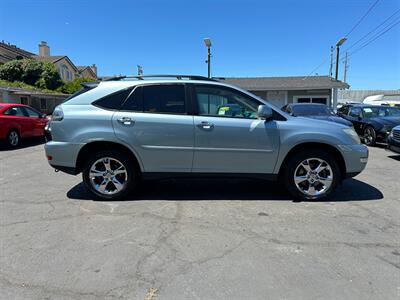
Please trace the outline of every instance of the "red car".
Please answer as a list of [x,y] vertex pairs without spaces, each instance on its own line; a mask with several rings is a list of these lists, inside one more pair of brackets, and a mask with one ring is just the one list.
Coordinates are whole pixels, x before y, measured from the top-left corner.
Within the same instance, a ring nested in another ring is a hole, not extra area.
[[22,139],[30,137],[40,137],[44,136],[44,128],[49,121],[46,116],[29,106],[20,104],[10,103],[0,103],[0,139],[5,140],[9,146],[14,147],[18,146]]

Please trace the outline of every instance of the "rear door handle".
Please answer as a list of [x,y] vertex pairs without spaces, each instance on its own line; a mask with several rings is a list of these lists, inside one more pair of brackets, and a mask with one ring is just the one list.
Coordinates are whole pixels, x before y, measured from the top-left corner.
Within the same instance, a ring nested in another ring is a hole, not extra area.
[[135,123],[135,121],[128,117],[122,117],[116,120],[123,125],[130,126],[130,125],[134,125]]
[[199,125],[198,123],[198,127],[202,128],[203,129],[210,130],[214,128],[214,124],[211,123],[206,121],[201,122]]

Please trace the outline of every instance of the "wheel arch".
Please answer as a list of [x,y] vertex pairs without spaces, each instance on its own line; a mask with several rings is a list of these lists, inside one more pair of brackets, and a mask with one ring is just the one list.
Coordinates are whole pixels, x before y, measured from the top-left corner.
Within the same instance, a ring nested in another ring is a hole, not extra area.
[[127,155],[131,158],[134,163],[137,170],[143,171],[142,165],[136,154],[132,150],[126,146],[122,144],[114,142],[106,141],[95,141],[87,144],[82,147],[79,152],[77,157],[76,164],[76,174],[80,173],[83,169],[85,164],[86,159],[94,152],[108,150],[116,150]]
[[282,174],[284,169],[290,158],[295,154],[305,150],[312,149],[318,149],[323,150],[333,155],[337,162],[339,166],[342,179],[346,178],[346,166],[345,161],[341,152],[335,147],[329,144],[317,142],[306,142],[304,143],[298,144],[291,149],[286,155],[279,169],[279,178]]

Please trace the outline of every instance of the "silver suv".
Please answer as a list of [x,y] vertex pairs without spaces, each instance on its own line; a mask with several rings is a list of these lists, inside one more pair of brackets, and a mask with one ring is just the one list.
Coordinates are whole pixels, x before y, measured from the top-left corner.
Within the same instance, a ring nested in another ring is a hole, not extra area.
[[88,190],[101,199],[121,199],[135,189],[140,180],[147,177],[196,176],[253,176],[280,181],[296,199],[317,199],[324,198],[331,194],[343,179],[357,175],[365,168],[368,158],[368,149],[361,144],[354,129],[340,124],[291,116],[270,105],[262,99],[244,90],[215,80],[197,76],[164,75],[160,76],[142,76],[120,77],[98,83],[85,84],[83,89],[55,109],[49,127],[48,141],[45,147],[48,162],[56,169],[75,175],[82,172],[84,184]]

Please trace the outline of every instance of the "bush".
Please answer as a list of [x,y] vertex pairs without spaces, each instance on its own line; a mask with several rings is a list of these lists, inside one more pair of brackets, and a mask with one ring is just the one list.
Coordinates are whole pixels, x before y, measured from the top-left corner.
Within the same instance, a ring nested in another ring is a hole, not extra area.
[[22,60],[14,60],[9,62],[8,62],[0,66],[0,79],[10,81],[22,81],[23,67],[22,68],[23,62]]
[[44,62],[42,68],[43,68],[40,79],[34,83],[36,86],[43,89],[47,89],[54,90],[63,85],[63,83],[56,68],[52,63],[48,62]]
[[28,84],[33,85],[41,78],[41,75],[43,71],[43,67],[44,63],[42,62],[31,59],[25,59],[22,64],[23,72],[22,76],[21,77],[22,81]]
[[12,82],[21,82],[29,85],[38,87],[42,89],[53,90],[63,85],[63,84],[55,66],[52,63],[48,62],[37,61],[32,59],[25,59],[23,60],[16,60],[8,62],[5,64],[0,66],[0,79]]
[[68,94],[72,94],[82,89],[82,87],[81,83],[86,82],[91,82],[96,81],[92,78],[75,78],[74,80],[67,82],[64,83],[64,85],[58,88],[57,91]]

